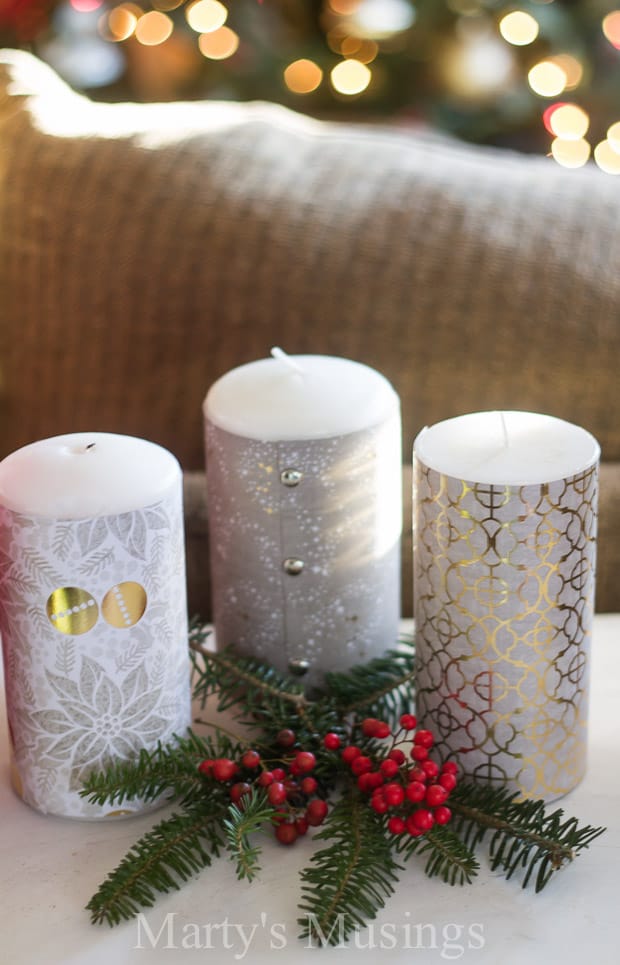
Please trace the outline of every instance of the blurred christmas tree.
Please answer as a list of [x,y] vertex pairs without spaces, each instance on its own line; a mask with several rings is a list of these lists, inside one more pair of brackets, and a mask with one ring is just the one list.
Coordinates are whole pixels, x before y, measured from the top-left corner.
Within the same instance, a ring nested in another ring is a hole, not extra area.
[[603,170],[620,174],[620,8],[605,0],[365,0],[145,0],[140,4],[107,0],[0,0],[0,39],[7,45],[28,46],[51,64],[75,86],[103,99],[161,100],[198,97],[272,100],[321,117],[427,123],[471,141],[511,145],[550,154],[565,167],[580,167],[592,155]]

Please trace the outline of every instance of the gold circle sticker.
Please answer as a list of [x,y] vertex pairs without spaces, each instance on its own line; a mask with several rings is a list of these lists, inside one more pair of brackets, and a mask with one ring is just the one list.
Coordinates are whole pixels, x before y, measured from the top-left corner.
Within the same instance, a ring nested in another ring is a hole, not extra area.
[[106,621],[111,625],[118,628],[128,628],[138,623],[145,611],[147,603],[147,593],[139,583],[129,581],[120,583],[114,586],[105,594],[101,606],[102,613]]
[[97,603],[89,592],[77,587],[62,587],[53,591],[47,601],[46,610],[49,620],[56,629],[64,634],[75,635],[87,632],[96,624],[98,617],[98,610]]

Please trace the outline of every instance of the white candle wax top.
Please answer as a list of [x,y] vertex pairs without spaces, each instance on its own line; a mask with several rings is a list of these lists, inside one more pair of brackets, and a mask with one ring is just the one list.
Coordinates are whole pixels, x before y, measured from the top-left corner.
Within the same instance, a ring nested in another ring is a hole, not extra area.
[[594,465],[600,456],[600,448],[595,438],[583,428],[552,416],[520,411],[489,411],[464,415],[444,421],[422,431],[415,440],[413,452],[424,465],[443,474],[470,482],[514,486],[545,483],[572,476]]
[[372,368],[357,362],[337,357],[307,355],[287,356],[275,349],[275,356],[240,366],[221,377],[209,390],[203,408],[205,416],[218,427],[233,434],[265,441],[296,440],[339,436],[375,426],[399,410],[399,399],[388,380]]
[[55,518],[76,519],[127,512],[158,503],[178,482],[181,470],[178,461],[169,451],[154,443],[129,436],[96,432],[61,435],[30,444],[12,453],[0,462],[0,504],[14,511],[29,515]]

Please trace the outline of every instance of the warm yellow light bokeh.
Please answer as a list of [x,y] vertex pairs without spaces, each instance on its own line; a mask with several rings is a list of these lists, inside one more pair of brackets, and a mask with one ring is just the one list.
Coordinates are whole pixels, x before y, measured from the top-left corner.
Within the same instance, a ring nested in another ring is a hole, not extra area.
[[116,42],[120,42],[126,40],[133,34],[142,11],[136,12],[127,4],[123,4],[112,9],[105,19],[105,25],[107,29],[107,38]]
[[346,16],[355,12],[361,1],[362,0],[329,0],[329,6],[333,12],[343,16]]
[[305,59],[301,59],[290,63],[283,73],[285,83],[289,90],[295,93],[302,94],[307,94],[317,89],[321,82],[323,77],[323,73],[321,69],[317,64],[310,60]]
[[233,56],[239,47],[240,39],[237,33],[227,26],[222,26],[216,30],[207,33],[201,34],[198,41],[198,45],[201,52],[206,58],[214,60],[223,60]]
[[555,109],[551,114],[549,120],[549,127],[554,135],[565,140],[575,141],[580,140],[584,137],[588,130],[590,121],[589,115],[581,108],[573,104],[563,104]]
[[615,151],[620,153],[620,120],[611,125],[608,129],[607,134],[607,138],[611,146]]
[[510,13],[503,17],[499,24],[499,30],[503,38],[509,43],[516,46],[524,46],[532,43],[537,37],[539,33],[539,25],[537,20],[531,15],[524,11],[517,10]]
[[228,14],[227,8],[217,0],[199,0],[187,7],[185,13],[186,19],[190,27],[198,33],[206,33],[214,31],[223,26],[226,21]]
[[584,71],[583,66],[579,60],[570,54],[563,53],[547,58],[550,62],[555,64],[563,70],[566,76],[566,81],[565,90],[572,90],[579,86],[583,78]]
[[605,36],[612,45],[618,49],[620,49],[620,10],[616,10],[609,13],[602,21],[602,29]]
[[173,29],[173,23],[170,17],[163,13],[158,11],[149,11],[139,18],[135,28],[135,36],[138,42],[146,46],[155,46],[163,43],[171,36]]
[[370,82],[372,75],[370,70],[365,64],[353,59],[347,59],[336,65],[332,70],[330,75],[331,83],[335,90],[342,94],[349,95],[359,94],[367,88]]
[[532,67],[528,74],[528,82],[532,90],[540,96],[547,97],[551,97],[556,96],[566,89],[567,77],[565,71],[557,64],[552,61],[542,61]]
[[594,148],[594,159],[599,168],[606,173],[616,175],[620,175],[620,154],[616,151],[608,140],[603,140]]
[[551,149],[551,154],[558,164],[566,168],[570,168],[574,169],[582,167],[586,164],[590,156],[591,148],[590,144],[584,139],[574,140],[566,140],[561,138],[557,138],[552,142]]

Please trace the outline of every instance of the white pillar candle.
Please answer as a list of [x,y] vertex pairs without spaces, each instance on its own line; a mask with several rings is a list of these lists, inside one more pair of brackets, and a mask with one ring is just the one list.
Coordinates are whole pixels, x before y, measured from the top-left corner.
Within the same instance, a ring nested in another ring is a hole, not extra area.
[[585,770],[590,633],[593,618],[599,445],[586,430],[550,416],[521,412],[481,412],[450,419],[421,432],[414,444],[415,491],[414,544],[417,709],[420,720],[435,731],[443,756],[456,755],[467,777],[519,790],[525,797],[556,798],[577,785]]
[[182,506],[182,474],[173,454],[146,440],[104,433],[78,433],[42,440],[16,451],[0,463],[0,629],[2,634],[14,787],[27,803],[45,813],[90,819],[138,811],[142,802],[125,802],[118,807],[92,805],[78,794],[86,775],[117,759],[128,759],[183,732],[190,723],[190,700]]
[[212,386],[203,405],[206,423],[207,483],[214,619],[218,646],[229,645],[303,677],[308,687],[319,682],[324,671],[345,668],[385,651],[397,639],[400,605],[401,460],[399,399],[388,381],[376,371],[350,360],[320,356],[287,356],[275,349],[274,357],[245,365],[228,373]]

